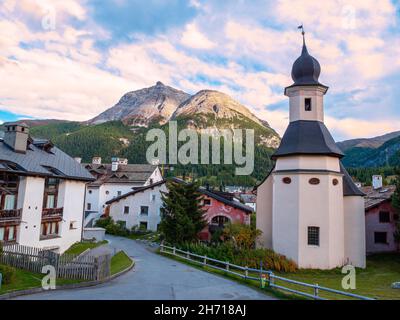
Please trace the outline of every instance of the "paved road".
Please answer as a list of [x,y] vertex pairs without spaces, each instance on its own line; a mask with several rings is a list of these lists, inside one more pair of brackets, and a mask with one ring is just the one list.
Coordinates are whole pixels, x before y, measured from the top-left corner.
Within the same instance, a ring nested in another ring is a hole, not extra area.
[[145,245],[125,238],[108,236],[107,238],[110,242],[109,247],[125,250],[127,254],[135,259],[136,263],[135,268],[127,273],[107,283],[93,287],[71,290],[60,290],[19,297],[16,299],[45,300],[56,299],[79,300],[110,300],[114,299],[123,300],[129,299],[142,300],[150,299],[159,300],[171,300],[180,299],[185,300],[197,299],[201,300],[212,299],[230,300],[235,299],[264,300],[275,299],[259,291],[237,283],[219,276],[208,273],[180,263],[154,253]]

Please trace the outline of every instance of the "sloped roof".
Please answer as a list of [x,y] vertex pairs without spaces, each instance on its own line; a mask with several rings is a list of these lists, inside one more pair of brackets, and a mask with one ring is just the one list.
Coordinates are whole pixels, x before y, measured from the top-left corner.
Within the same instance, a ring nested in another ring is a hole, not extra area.
[[362,190],[365,194],[365,209],[367,210],[372,208],[375,207],[383,202],[388,201],[390,200],[392,196],[396,189],[396,186],[392,185],[388,186],[385,186],[381,188],[377,189],[373,189],[373,187],[372,186],[362,187]]
[[145,183],[154,171],[156,170],[157,166],[153,165],[145,164],[130,164],[126,165],[118,164],[118,171],[112,171],[112,164],[82,164],[85,168],[89,170],[93,175],[97,177],[96,181],[90,185],[100,185],[106,183],[113,183],[117,184],[126,183]]
[[252,213],[253,211],[253,209],[245,205],[244,205],[237,201],[229,200],[228,199],[217,194],[210,190],[207,190],[203,188],[200,188],[199,191],[204,194],[212,198],[230,206],[247,212],[248,213]]
[[283,136],[281,143],[279,147],[272,156],[272,160],[279,157],[302,154],[305,155],[328,155],[338,157],[340,158],[344,156],[343,152],[338,148],[333,138],[323,122],[318,121],[298,120],[290,123]]
[[351,177],[347,171],[342,163],[340,161],[340,171],[343,175],[343,195],[346,196],[364,196],[365,194],[356,186]]
[[134,196],[136,194],[140,192],[144,192],[145,191],[161,185],[165,183],[166,182],[164,179],[153,184],[143,187],[136,188],[132,191],[128,193],[124,194],[106,202],[106,204],[110,204],[118,201],[122,199],[126,198],[130,196]]
[[[93,176],[74,159],[53,145],[47,140],[40,139],[40,140],[31,139],[28,147],[26,153],[18,153],[4,143],[4,141],[0,140],[0,161],[3,161],[7,163],[15,164],[17,168],[16,170],[10,170],[5,166],[0,167],[0,170],[5,171],[11,171],[26,175],[52,176],[60,178],[89,181],[94,181]],[[42,146],[51,146],[51,148],[46,150]]]

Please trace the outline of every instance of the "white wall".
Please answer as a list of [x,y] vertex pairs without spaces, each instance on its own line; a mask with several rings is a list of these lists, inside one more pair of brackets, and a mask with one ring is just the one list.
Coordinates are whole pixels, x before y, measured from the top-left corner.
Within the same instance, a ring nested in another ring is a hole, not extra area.
[[[160,209],[162,205],[161,195],[160,191],[166,192],[167,189],[164,183],[151,189],[148,189],[142,192],[139,192],[115,202],[110,205],[110,215],[114,221],[125,221],[127,229],[131,229],[134,226],[139,226],[141,221],[148,223],[148,230],[157,231],[157,225],[161,222]],[[149,212],[148,216],[140,215],[140,206],[149,206]],[[124,207],[129,206],[129,214],[124,214]],[[155,200],[151,202],[151,195],[155,194]]]
[[[289,98],[289,116],[290,122],[301,120],[307,120],[324,121],[323,96],[326,90],[321,87],[305,87],[295,87],[287,89],[286,94]],[[311,98],[312,111],[305,111],[305,106],[304,104],[305,98]]]
[[257,198],[256,225],[257,229],[261,230],[262,232],[259,245],[266,248],[272,249],[272,208],[273,200],[272,183],[273,179],[271,174],[257,189]]
[[18,208],[22,208],[22,214],[20,228],[17,237],[17,242],[22,245],[36,247],[40,247],[39,243],[41,224],[42,211],[44,194],[44,179],[35,177],[20,177],[20,181],[18,193]]
[[[55,238],[40,240],[40,233],[42,218],[45,179],[34,177],[21,177],[18,198],[18,208],[22,208],[22,220],[17,238],[17,242],[22,245],[44,248],[57,248],[60,252],[64,251],[74,243],[81,240],[85,183],[81,181],[65,180],[60,180],[57,207],[63,209],[63,219],[59,225],[59,237]],[[73,222],[73,228],[70,229],[70,222]]]
[[290,156],[279,158],[277,162],[276,161],[275,171],[284,170],[300,169],[307,170],[324,170],[340,172],[340,165],[338,159],[334,157],[322,156],[302,155],[297,156]]
[[364,198],[359,196],[346,196],[344,199],[344,214],[345,236],[345,257],[348,262],[349,263],[357,267],[365,268],[366,264],[366,249],[365,226]]

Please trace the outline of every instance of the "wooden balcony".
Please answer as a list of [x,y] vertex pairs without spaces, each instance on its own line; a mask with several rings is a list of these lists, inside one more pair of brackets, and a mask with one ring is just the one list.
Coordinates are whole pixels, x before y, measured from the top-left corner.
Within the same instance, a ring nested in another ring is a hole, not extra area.
[[42,212],[42,221],[61,221],[63,217],[63,208],[44,208]]
[[14,210],[0,210],[0,224],[2,224],[10,222],[15,222],[20,223],[22,214],[22,209],[16,209]]

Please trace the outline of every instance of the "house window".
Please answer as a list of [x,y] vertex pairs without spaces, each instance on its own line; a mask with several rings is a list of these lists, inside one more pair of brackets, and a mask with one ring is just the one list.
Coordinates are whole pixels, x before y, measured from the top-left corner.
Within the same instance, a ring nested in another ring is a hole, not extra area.
[[75,227],[76,221],[70,221],[70,230],[71,230],[77,229],[76,225]]
[[151,194],[151,196],[150,201],[154,202],[156,199],[156,195],[155,194]]
[[91,208],[91,203],[87,203],[87,210],[91,210],[92,206]]
[[148,224],[147,222],[141,221],[139,227],[141,230],[147,230]]
[[55,208],[56,208],[57,204],[58,191],[59,187],[59,180],[55,178],[46,178],[45,183],[44,198],[43,207],[48,209]]
[[390,212],[386,211],[380,211],[379,214],[379,222],[382,223],[390,223]]
[[309,178],[309,183],[313,185],[318,185],[320,182],[321,181],[317,178],[311,178],[310,180]]
[[209,199],[204,199],[203,202],[204,205],[209,206],[211,205],[211,200]]
[[105,194],[108,195],[109,193],[109,191],[105,191]]
[[140,214],[143,215],[148,215],[148,211],[149,207],[147,206],[141,206],[140,209]]
[[117,196],[121,196],[122,192],[120,191],[118,191],[117,194]]
[[8,226],[4,227],[0,227],[0,241],[15,241],[16,239],[16,226]]
[[387,232],[375,232],[374,235],[374,242],[377,244],[387,244]]
[[17,175],[14,175],[5,173],[1,173],[0,176],[1,185],[0,192],[0,210],[13,210],[17,209],[17,199],[19,179]]
[[89,190],[88,193],[91,194],[92,194],[92,190]]
[[48,223],[42,223],[41,226],[41,235],[42,237],[51,236],[58,236],[59,234],[59,222],[50,222]]
[[319,246],[319,240],[320,228],[318,227],[313,226],[309,226],[308,229],[308,245],[312,245]]
[[150,185],[154,184],[153,183],[153,179],[151,177],[149,183],[150,181]]
[[312,98],[305,98],[305,111],[310,111],[312,110],[311,99]]
[[129,214],[129,206],[124,206],[124,214]]
[[290,177],[284,177],[282,180],[282,182],[286,184],[290,184],[292,180],[291,179]]

